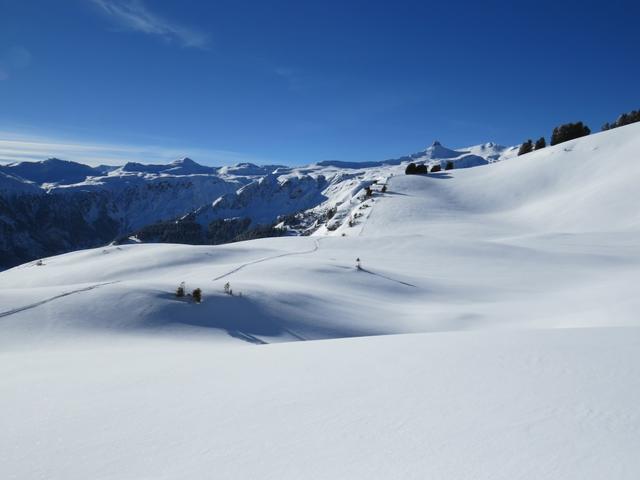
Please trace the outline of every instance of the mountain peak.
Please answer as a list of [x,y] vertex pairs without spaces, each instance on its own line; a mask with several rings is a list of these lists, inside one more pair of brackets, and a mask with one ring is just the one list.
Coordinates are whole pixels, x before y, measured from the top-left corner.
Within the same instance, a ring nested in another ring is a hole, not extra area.
[[188,157],[184,157],[173,161],[170,165],[180,166],[178,165],[185,166],[189,166],[193,165],[200,166],[202,166],[190,158]]
[[425,155],[430,158],[433,159],[452,158],[460,156],[463,153],[448,148],[443,146],[440,142],[436,140],[432,145],[425,150]]
[[166,166],[162,171],[169,173],[176,174],[184,175],[191,174],[198,174],[215,173],[215,168],[205,166],[198,163],[188,157],[184,157],[177,160]]

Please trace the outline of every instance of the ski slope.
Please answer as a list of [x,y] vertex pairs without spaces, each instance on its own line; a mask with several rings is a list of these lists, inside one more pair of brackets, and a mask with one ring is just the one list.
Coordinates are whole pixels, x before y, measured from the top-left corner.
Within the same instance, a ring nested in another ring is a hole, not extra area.
[[[377,165],[372,176],[387,184],[386,194],[376,184],[373,198],[364,200],[357,193],[338,202],[335,229],[320,229],[314,236],[271,238],[220,246],[122,245],[65,254],[0,272],[0,424],[0,472],[4,478],[203,478],[253,478],[636,479],[640,473],[640,410],[636,400],[640,393],[640,300],[635,293],[640,280],[640,213],[638,202],[640,127],[637,123],[503,161],[426,176],[404,176],[402,165]],[[203,304],[176,298],[173,292],[181,281],[203,290]],[[224,283],[231,283],[235,296],[223,294]]]

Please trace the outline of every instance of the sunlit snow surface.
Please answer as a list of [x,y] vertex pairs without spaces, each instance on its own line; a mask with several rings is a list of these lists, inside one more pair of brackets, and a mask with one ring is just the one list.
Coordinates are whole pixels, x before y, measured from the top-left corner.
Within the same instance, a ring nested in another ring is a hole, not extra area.
[[[387,192],[361,204],[345,193],[334,230],[321,229],[315,236],[267,239],[221,246],[127,245],[70,253],[0,272],[0,473],[3,479],[266,478],[619,479],[640,478],[640,297],[639,125],[630,125],[497,163],[425,176],[402,176],[402,165],[376,166],[376,177],[387,182]],[[203,304],[177,299],[173,292],[181,281],[203,290]],[[222,293],[226,281],[234,289],[233,297]]]

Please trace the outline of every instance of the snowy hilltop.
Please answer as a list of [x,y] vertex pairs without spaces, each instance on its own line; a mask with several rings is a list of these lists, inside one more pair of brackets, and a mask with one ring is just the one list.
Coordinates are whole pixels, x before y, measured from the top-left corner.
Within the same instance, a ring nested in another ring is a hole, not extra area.
[[[203,172],[189,162],[171,167],[122,167],[69,185],[23,178],[7,166],[0,174],[17,199],[55,198],[60,202],[75,191],[96,199],[106,190],[105,217],[132,226],[147,221],[120,202],[151,209],[147,220],[161,213],[157,204],[171,199],[184,206],[183,215],[172,222],[178,232],[202,226],[242,230],[234,221],[271,222],[303,234],[257,239],[221,245],[189,245],[128,242],[43,258],[0,272],[1,473],[16,478],[243,478],[492,479],[635,480],[640,474],[640,407],[640,296],[640,210],[638,206],[640,123],[565,142],[516,157],[514,151],[490,144],[453,151],[438,144],[404,159],[360,165],[330,162],[302,167],[242,167]],[[449,160],[460,164],[426,175],[404,175],[408,163],[435,165]],[[81,169],[75,167],[57,178],[69,178]],[[173,206],[167,216],[180,215]]]

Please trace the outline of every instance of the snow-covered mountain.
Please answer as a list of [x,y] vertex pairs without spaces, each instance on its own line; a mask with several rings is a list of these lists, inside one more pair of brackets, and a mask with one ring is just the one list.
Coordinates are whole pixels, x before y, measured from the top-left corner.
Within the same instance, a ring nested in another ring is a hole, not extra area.
[[[208,478],[307,478],[580,479],[635,480],[640,474],[640,382],[640,296],[640,213],[638,202],[640,123],[577,139],[509,160],[429,175],[402,175],[403,163],[382,163],[361,169],[330,164],[287,169],[286,173],[243,182],[223,215],[253,207],[253,198],[275,198],[289,206],[290,193],[319,191],[315,208],[332,210],[310,235],[262,239],[217,246],[154,244],[115,245],[58,255],[0,272],[0,473],[9,478]],[[189,293],[201,287],[203,303],[174,295],[181,281]],[[256,192],[240,203],[245,189]],[[300,180],[280,189],[287,178]],[[223,290],[228,281],[234,295]]]
[[102,175],[105,172],[99,168],[95,168],[76,162],[62,160],[55,158],[51,158],[40,162],[23,162],[11,163],[5,166],[0,166],[0,171],[13,176],[38,184],[70,184],[80,182],[90,176]]
[[295,232],[308,233],[321,226],[325,214],[351,198],[376,178],[383,178],[392,171],[400,172],[409,161],[435,163],[446,160],[454,162],[455,169],[482,165],[499,158],[504,149],[494,146],[486,151],[487,159],[476,153],[477,147],[453,151],[436,143],[424,151],[398,159],[376,162],[353,163],[328,161],[301,167],[274,165],[260,166],[244,163],[235,166],[215,167],[202,166],[187,157],[168,164],[143,164],[131,162],[116,168],[94,167],[52,158],[42,162],[24,162],[0,166],[0,231],[4,234],[0,244],[0,267],[7,267],[37,258],[82,248],[94,247],[134,235],[139,239],[155,241],[179,241],[189,243],[215,243],[233,238],[219,234],[219,220],[238,219],[242,221],[242,232],[233,231],[235,235],[278,223],[284,217],[296,214],[301,218],[293,220]]

